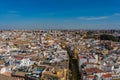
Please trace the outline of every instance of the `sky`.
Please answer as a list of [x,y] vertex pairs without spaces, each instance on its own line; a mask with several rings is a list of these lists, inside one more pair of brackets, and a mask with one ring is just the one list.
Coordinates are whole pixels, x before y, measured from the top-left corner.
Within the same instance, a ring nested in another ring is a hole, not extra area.
[[0,29],[120,29],[120,0],[0,0]]

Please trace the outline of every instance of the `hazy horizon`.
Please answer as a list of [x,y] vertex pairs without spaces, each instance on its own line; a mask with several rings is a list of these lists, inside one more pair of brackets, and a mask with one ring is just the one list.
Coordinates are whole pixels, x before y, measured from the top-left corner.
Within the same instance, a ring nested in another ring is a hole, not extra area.
[[1,0],[0,3],[0,29],[7,29],[5,28],[12,29],[120,29],[120,0]]

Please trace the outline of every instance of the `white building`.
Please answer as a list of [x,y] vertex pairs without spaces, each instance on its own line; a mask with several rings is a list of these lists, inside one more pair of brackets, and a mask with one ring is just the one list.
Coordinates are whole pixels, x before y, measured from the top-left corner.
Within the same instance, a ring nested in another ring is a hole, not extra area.
[[21,66],[28,66],[26,67],[33,65],[34,63],[34,61],[32,61],[28,58],[25,58],[21,60],[20,65]]

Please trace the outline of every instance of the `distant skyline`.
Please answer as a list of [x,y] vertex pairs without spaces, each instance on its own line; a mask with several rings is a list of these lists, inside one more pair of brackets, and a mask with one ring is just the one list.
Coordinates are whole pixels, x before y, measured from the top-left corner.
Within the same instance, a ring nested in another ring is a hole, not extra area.
[[120,0],[0,0],[0,29],[7,29],[5,28],[14,29],[120,29]]

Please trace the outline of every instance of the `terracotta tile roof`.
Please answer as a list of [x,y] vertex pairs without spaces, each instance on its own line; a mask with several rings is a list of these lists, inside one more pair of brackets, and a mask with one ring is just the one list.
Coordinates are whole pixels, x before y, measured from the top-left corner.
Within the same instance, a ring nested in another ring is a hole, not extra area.
[[83,64],[85,65],[90,64],[94,65],[98,65],[98,63],[90,62],[84,62]]
[[22,60],[24,58],[22,57],[16,57],[16,60]]
[[110,74],[104,74],[103,77],[105,78],[109,78],[113,76]]
[[11,76],[11,73],[9,72],[5,72],[1,75],[10,76]]
[[81,58],[86,58],[86,56],[78,56]]
[[99,73],[104,72],[98,68],[88,68],[86,69],[85,70],[87,74],[92,73]]
[[93,80],[94,76],[95,75],[90,75],[86,77],[88,78],[92,78]]

